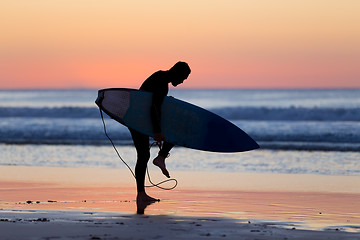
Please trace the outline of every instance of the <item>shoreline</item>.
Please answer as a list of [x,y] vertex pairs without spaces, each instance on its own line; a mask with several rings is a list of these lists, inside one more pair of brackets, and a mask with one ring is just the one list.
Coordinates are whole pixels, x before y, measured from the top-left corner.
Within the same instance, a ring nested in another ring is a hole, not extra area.
[[[251,223],[271,225],[280,228],[291,228],[320,231],[327,230],[343,232],[354,232],[360,235],[360,207],[356,204],[360,199],[360,192],[357,184],[360,177],[346,176],[337,176],[282,174],[260,174],[217,172],[192,172],[172,171],[171,175],[177,178],[179,185],[175,190],[165,191],[152,188],[147,190],[148,194],[162,200],[145,208],[145,216],[151,217],[166,216],[205,218],[223,218],[242,223]],[[0,219],[3,219],[6,212],[19,212],[21,220],[28,215],[27,211],[43,212],[54,211],[63,215],[72,212],[89,212],[105,214],[117,214],[136,215],[135,182],[131,175],[126,169],[66,168],[7,166],[0,166]],[[163,179],[162,174],[158,171],[151,170],[151,177],[155,183]]]
[[[177,179],[179,184],[177,188],[188,189],[243,191],[296,192],[335,193],[353,193],[360,194],[360,190],[358,183],[360,176],[327,175],[317,174],[306,174],[296,173],[292,174],[284,173],[258,173],[236,172],[214,171],[177,171],[171,170],[171,177]],[[48,184],[67,187],[84,186],[103,186],[122,187],[126,186],[135,190],[135,179],[126,167],[120,168],[104,168],[58,167],[34,166],[0,165],[0,185],[5,182],[14,183],[25,183]],[[153,182],[156,183],[167,179],[161,173],[157,167],[149,163],[149,171]],[[148,180],[146,176],[146,185],[149,185]]]

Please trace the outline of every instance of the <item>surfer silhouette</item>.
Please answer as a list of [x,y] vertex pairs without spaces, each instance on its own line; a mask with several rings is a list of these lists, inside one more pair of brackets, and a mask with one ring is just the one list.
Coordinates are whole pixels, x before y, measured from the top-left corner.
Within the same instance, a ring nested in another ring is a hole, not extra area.
[[[166,168],[165,160],[174,145],[166,141],[166,139],[161,131],[161,126],[160,122],[161,118],[161,106],[164,98],[168,93],[169,89],[168,84],[170,83],[175,87],[184,82],[188,77],[191,71],[187,63],[178,61],[173,67],[168,70],[161,70],[154,73],[144,81],[140,88],[140,90],[151,92],[153,93],[151,108],[151,119],[153,127],[154,136],[153,137],[155,141],[159,144],[160,150],[157,157],[153,159],[153,164],[160,168],[162,172],[166,177],[170,178],[169,172]],[[150,158],[149,140],[149,136],[143,134],[133,129],[129,128],[137,153],[137,161],[135,169],[136,182],[137,186],[137,197],[138,213],[143,213],[143,211],[148,204],[146,204],[160,200],[149,196],[145,191],[145,187],[144,187],[147,164]]]

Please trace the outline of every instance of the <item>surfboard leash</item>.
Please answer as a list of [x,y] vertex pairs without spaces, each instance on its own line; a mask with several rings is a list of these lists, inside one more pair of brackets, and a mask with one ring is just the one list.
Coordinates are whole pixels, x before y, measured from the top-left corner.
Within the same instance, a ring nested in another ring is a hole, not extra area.
[[[151,180],[148,168],[147,169],[147,173],[149,182],[153,185],[149,186],[144,186],[147,187],[157,187],[164,190],[170,190],[174,189],[178,185],[178,181],[174,178],[167,179],[160,182],[156,184],[154,184]],[[160,185],[170,181],[174,181],[175,183],[173,187],[169,188],[165,188],[160,186]],[[152,142],[154,143],[150,144],[149,148],[150,150],[152,146],[156,145],[161,149],[159,144],[156,142]],[[168,157],[170,155],[169,153]]]
[[[151,180],[148,168],[147,166],[147,171],[148,179],[151,184],[151,185],[144,187],[156,187],[163,190],[170,190],[174,189],[178,185],[178,181],[174,178],[167,179],[158,183],[154,184]],[[135,179],[136,181],[136,177],[135,174],[131,168],[121,156],[112,140],[108,134],[106,129],[106,125],[105,122],[101,108],[99,108],[102,121],[105,135],[109,140],[110,141],[112,146],[120,160],[122,161],[129,170]],[[169,181],[173,181],[175,182],[174,186],[173,186],[169,188],[159,186]],[[155,142],[149,145],[149,150],[152,146],[157,145],[158,145],[159,149],[161,147]]]

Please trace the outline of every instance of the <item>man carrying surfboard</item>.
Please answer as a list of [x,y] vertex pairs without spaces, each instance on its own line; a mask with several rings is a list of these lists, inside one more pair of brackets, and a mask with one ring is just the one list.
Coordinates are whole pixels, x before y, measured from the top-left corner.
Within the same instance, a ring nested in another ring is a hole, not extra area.
[[[161,131],[160,123],[161,115],[161,106],[164,98],[168,93],[169,89],[168,84],[170,83],[175,87],[183,83],[183,81],[187,79],[191,71],[187,63],[178,61],[173,67],[168,70],[163,71],[161,70],[154,73],[144,81],[139,90],[153,92],[151,108],[151,118],[154,134],[153,138],[160,146],[160,150],[157,157],[153,160],[153,164],[159,167],[164,175],[170,178],[170,176],[165,164],[165,160],[174,145],[171,143],[167,142]],[[147,164],[150,158],[149,140],[149,136],[143,134],[133,129],[129,128],[137,153],[137,161],[135,169],[135,173],[137,186],[137,201],[139,202],[143,201],[147,202],[160,201],[158,199],[153,198],[146,194],[144,186]]]

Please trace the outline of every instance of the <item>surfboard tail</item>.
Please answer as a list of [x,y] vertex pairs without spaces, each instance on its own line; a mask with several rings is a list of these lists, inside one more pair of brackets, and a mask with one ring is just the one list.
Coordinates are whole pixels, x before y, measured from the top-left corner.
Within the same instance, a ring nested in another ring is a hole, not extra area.
[[249,145],[248,149],[244,151],[248,151],[255,150],[261,148],[259,144],[249,136],[249,138],[251,138],[253,142],[251,143],[253,144]]

